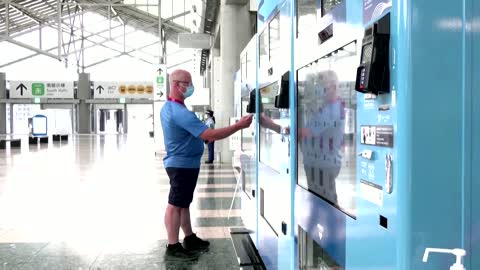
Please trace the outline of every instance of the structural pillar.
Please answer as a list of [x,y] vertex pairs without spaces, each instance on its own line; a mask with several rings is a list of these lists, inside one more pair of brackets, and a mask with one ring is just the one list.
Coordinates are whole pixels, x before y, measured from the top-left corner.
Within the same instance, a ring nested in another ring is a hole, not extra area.
[[77,113],[78,125],[78,134],[91,134],[91,125],[90,104],[86,103],[86,100],[91,98],[90,83],[90,74],[86,73],[80,73],[78,81],[78,88],[77,97],[79,101]]
[[[7,119],[6,104],[4,103],[0,103],[0,134],[6,134],[7,132]],[[0,73],[0,99],[6,99],[6,74],[4,73]]]
[[[214,88],[214,110],[217,123],[216,127],[224,127],[229,125],[229,119],[234,116],[234,79],[235,73],[240,67],[239,60],[241,52],[251,38],[250,27],[250,17],[248,5],[240,5],[226,4],[223,0],[220,9],[219,19],[220,31],[220,66],[219,73],[215,74],[214,78],[219,75],[219,88]],[[218,142],[221,148],[216,148],[221,150],[221,160],[227,162],[231,162],[232,152],[229,148],[229,140],[222,140]]]
[[126,134],[128,133],[128,113],[127,108],[128,108],[127,104],[124,104],[123,115],[123,133]]

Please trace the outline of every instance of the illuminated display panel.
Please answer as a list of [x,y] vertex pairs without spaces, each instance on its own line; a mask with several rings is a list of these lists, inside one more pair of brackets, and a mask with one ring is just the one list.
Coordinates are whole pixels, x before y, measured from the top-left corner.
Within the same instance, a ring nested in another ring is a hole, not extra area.
[[286,113],[274,107],[275,96],[278,94],[279,86],[277,82],[275,83],[260,88],[259,93],[260,97],[259,120],[260,125],[259,134],[260,141],[259,148],[259,156],[260,162],[278,172],[280,171],[280,165],[288,154],[288,148],[283,146],[281,131],[282,121],[289,121],[282,116]]
[[342,0],[321,0],[321,6],[322,16],[324,16],[328,13],[334,8],[338,5],[342,3]]
[[[247,51],[246,62],[246,68],[247,76],[248,81],[255,82],[256,74],[255,57],[256,59],[256,46],[251,46],[251,48]],[[256,86],[252,85],[251,86],[252,89]]]
[[298,262],[300,270],[314,270],[312,269],[321,270],[343,270],[337,262],[319,245],[299,226],[298,247]]
[[268,34],[268,28],[264,28],[266,29],[259,35],[259,59],[258,63],[259,67],[262,67],[266,65],[269,59],[269,57],[268,52],[269,54],[268,43],[269,39]]
[[356,201],[356,161],[355,136],[356,94],[354,89],[356,72],[357,52],[355,43],[350,43],[342,48],[298,70],[297,96],[297,150],[297,184],[325,200],[350,216],[355,217]]
[[42,115],[37,115],[33,117],[32,118],[32,134],[39,136],[40,135],[47,135],[47,117],[46,117]]
[[302,33],[307,31],[315,26],[316,22],[317,9],[317,5],[316,4],[317,0],[298,0],[297,3],[297,36],[300,36]]
[[[255,172],[255,157],[243,155],[239,158],[241,159],[243,174],[243,179],[242,188],[250,199],[252,192],[252,185],[254,184],[256,175]],[[254,153],[255,149],[254,132],[255,125],[252,124],[249,128],[243,129],[241,131],[241,148],[243,152],[250,153]],[[246,109],[249,102],[249,95],[247,95],[242,97],[241,104],[241,116],[248,115]],[[252,105],[255,106],[255,104]]]
[[269,54],[270,60],[279,58],[280,54],[281,46],[281,30],[280,13],[277,13],[272,19],[270,23],[269,24],[269,31],[270,35],[269,40],[270,41],[269,46]]
[[247,60],[248,62],[247,57],[248,57],[247,55],[248,53],[242,57],[241,58],[241,82],[245,82],[247,78]]

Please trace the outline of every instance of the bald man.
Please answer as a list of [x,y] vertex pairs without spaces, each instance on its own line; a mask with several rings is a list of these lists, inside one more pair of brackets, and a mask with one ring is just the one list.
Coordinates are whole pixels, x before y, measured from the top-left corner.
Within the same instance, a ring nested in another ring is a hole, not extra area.
[[[177,257],[188,258],[194,254],[190,251],[208,248],[209,242],[199,238],[192,230],[189,208],[192,201],[199,173],[201,157],[204,149],[203,141],[214,141],[226,138],[241,129],[249,127],[252,121],[252,115],[245,116],[231,126],[217,129],[210,129],[198,119],[194,113],[188,110],[184,104],[184,100],[192,95],[194,90],[190,73],[184,70],[176,70],[170,74],[170,91],[168,99],[161,111],[160,115],[166,151],[164,159],[164,165],[170,180],[170,186],[169,197],[164,220],[168,238],[166,254]],[[181,227],[185,235],[183,246],[179,242],[179,231]]]

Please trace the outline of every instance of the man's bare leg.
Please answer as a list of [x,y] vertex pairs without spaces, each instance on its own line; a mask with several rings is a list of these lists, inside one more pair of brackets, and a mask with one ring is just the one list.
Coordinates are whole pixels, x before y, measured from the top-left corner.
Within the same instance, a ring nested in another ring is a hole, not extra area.
[[164,221],[167,232],[168,242],[171,245],[175,244],[179,242],[179,232],[181,220],[181,208],[168,204],[166,209]]
[[180,213],[180,225],[183,231],[185,236],[189,236],[193,234],[190,216],[189,208],[181,208]]

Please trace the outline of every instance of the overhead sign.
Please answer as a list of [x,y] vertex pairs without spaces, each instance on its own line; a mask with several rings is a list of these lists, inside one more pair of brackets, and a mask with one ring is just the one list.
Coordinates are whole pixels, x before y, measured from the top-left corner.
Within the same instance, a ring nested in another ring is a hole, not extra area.
[[159,65],[156,71],[155,79],[154,82],[155,88],[154,101],[166,100],[167,86],[167,69],[166,65]]
[[73,81],[69,82],[61,81],[53,82],[55,81],[38,82],[40,81],[10,81],[10,98],[51,98],[74,99],[74,85]]
[[93,97],[96,99],[98,98],[102,99],[119,98],[144,99],[149,99],[153,98],[154,87],[151,83],[145,82],[107,82],[96,81],[94,84],[94,93]]

